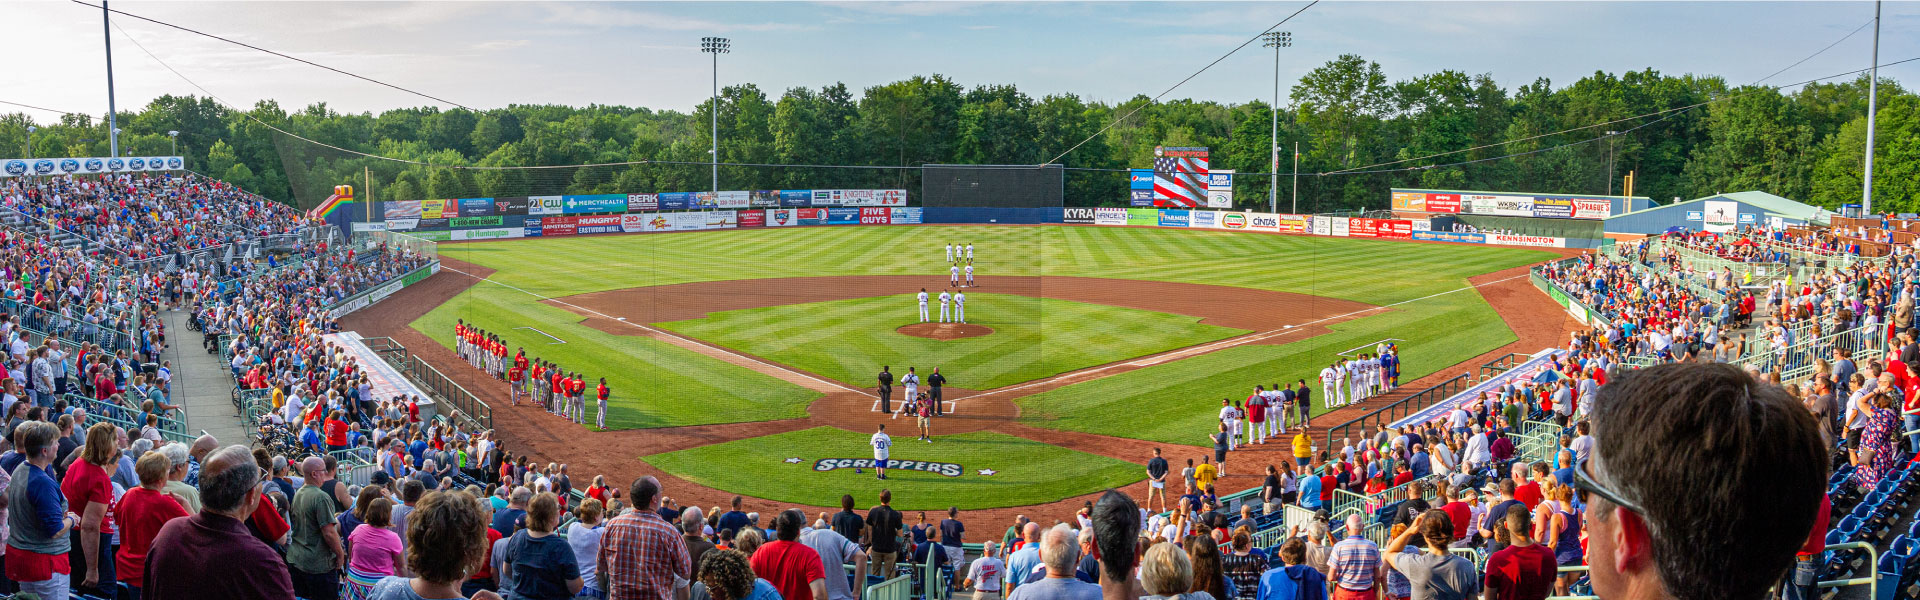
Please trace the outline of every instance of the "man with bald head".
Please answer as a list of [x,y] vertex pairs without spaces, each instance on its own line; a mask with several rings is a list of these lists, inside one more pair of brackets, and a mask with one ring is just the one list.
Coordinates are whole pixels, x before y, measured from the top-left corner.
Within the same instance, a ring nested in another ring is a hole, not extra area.
[[1042,562],[1040,551],[1042,526],[1035,522],[1028,522],[1022,527],[1021,538],[1024,543],[1020,549],[1007,558],[1007,591],[1011,599],[1011,592],[1029,579],[1029,577]]
[[261,598],[291,598],[295,593],[287,570],[273,549],[250,533],[245,523],[260,505],[260,486],[265,478],[246,447],[235,445],[209,454],[202,472],[201,490],[205,508],[195,516],[170,520],[152,540],[140,595],[149,600],[237,600]]
[[[1068,525],[1061,523],[1046,531],[1038,546],[1041,560],[1045,566],[1046,578],[1018,586],[1007,598],[1011,600],[1099,600],[1102,590],[1098,585],[1087,583],[1076,578],[1075,573],[1080,557],[1080,547],[1078,537]],[[1016,571],[1011,575],[1024,580],[1027,574]]]
[[300,465],[304,483],[292,500],[290,513],[291,529],[286,559],[296,594],[302,598],[338,598],[339,572],[345,557],[335,513],[334,499],[321,487],[331,479],[324,459],[318,457],[308,457]]
[[184,481],[187,485],[194,486],[198,485],[201,462],[207,454],[218,448],[218,441],[211,434],[203,434],[192,443],[188,452],[190,459],[188,473]]

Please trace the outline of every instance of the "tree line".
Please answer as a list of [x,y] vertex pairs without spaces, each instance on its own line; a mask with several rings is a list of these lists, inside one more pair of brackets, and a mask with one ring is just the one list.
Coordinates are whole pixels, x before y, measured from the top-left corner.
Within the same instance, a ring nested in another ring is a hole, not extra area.
[[[1128,168],[1150,168],[1154,146],[1209,146],[1212,169],[1237,169],[1236,200],[1241,207],[1266,206],[1270,170],[1279,172],[1279,205],[1286,211],[1293,199],[1292,148],[1300,147],[1298,195],[1302,212],[1385,207],[1391,186],[1585,194],[1623,193],[1620,176],[1635,173],[1635,192],[1660,202],[1753,189],[1831,208],[1861,200],[1868,79],[1810,84],[1785,93],[1765,86],[1731,86],[1719,76],[1597,72],[1561,88],[1544,78],[1508,91],[1487,75],[1448,70],[1393,82],[1373,61],[1347,54],[1310,71],[1291,86],[1291,106],[1279,107],[1279,168],[1268,165],[1272,104],[1257,100],[1234,104],[1184,99],[1156,102],[1143,95],[1114,105],[1062,93],[1035,98],[1006,83],[967,86],[940,75],[918,76],[856,91],[841,83],[771,95],[751,83],[724,87],[718,101],[719,157],[722,190],[888,187],[919,192],[921,163],[1038,165],[1086,140],[1063,158],[1069,206],[1120,206],[1128,203]],[[378,200],[709,189],[710,100],[686,112],[617,106],[516,105],[485,111],[421,107],[349,115],[317,103],[291,113],[270,99],[238,112],[205,97],[168,95],[120,115],[122,155],[164,155],[173,148],[166,132],[179,130],[178,151],[195,171],[224,179],[271,198],[312,206],[339,184],[371,185]],[[1920,98],[1884,77],[1879,88],[1875,166],[1875,209],[1920,212]],[[104,156],[108,152],[105,121],[75,113],[47,123],[18,112],[0,118],[0,154],[27,152],[31,125],[31,156]],[[643,162],[653,163],[529,170],[497,168]],[[324,144],[384,158],[370,158],[296,139],[266,125]]]

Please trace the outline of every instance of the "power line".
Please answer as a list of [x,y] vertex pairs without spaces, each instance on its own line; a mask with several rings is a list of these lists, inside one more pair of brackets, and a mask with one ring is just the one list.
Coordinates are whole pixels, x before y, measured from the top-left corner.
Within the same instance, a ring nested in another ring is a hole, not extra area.
[[[1367,171],[1373,168],[1423,160],[1506,145],[1611,125],[1679,111],[1684,112],[1703,105],[1751,93],[1756,93],[1763,90],[1750,90],[1683,107],[1669,108],[1654,112],[1537,135],[1481,145],[1464,149],[1437,153],[1419,157],[1389,161],[1334,171],[1322,174],[1340,174],[1350,172],[1363,172],[1372,173],[1384,171]],[[1859,33],[1866,25],[1862,26],[1831,44],[1791,65],[1748,85],[1757,85],[1820,55],[1833,47]],[[1811,82],[1772,87],[1775,90]]]
[[0,100],[0,104],[15,106],[31,109],[61,114],[62,115],[81,115],[84,113],[77,113],[41,107],[22,103]]
[[1267,33],[1277,29],[1316,4],[1321,0],[1314,0],[1236,47],[1152,98],[1149,102],[1143,103],[1099,130],[1043,164],[1055,163],[1068,154],[1122,122],[1152,103],[1158,100],[1252,43],[1259,40]]
[[[403,87],[297,57],[231,39],[116,9],[107,8],[110,12],[236,45],[340,74],[425,98],[444,104],[479,112],[462,104]],[[79,0],[69,0],[74,3],[98,9],[104,7]]]

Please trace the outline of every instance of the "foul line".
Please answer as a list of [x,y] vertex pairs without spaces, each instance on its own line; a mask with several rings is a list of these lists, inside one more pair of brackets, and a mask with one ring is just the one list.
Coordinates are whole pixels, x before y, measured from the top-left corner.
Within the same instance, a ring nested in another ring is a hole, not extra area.
[[1015,386],[980,392],[960,399],[968,399],[1009,392],[1053,383],[1063,379],[1086,375],[1123,367],[1143,367],[1152,366],[1195,355],[1269,339],[1303,331],[1308,326],[1390,308],[1456,293],[1529,277],[1528,273],[1478,284],[1470,285],[1425,296],[1327,317],[1270,331],[1245,335],[1191,347],[1125,363],[1116,363],[1084,370],[1071,372]]
[[534,331],[555,341],[548,345],[559,344],[565,344],[568,342],[534,327],[527,326],[523,327],[517,327],[514,329],[525,329]]
[[596,315],[643,330],[652,332],[717,350],[736,357],[758,363],[812,381],[837,387],[856,393],[867,393],[866,391],[837,382],[823,379],[799,372],[785,366],[724,348],[707,344],[679,334],[614,317],[598,311],[573,304],[494,280],[489,277],[480,277],[443,264],[442,269],[518,291],[543,300],[570,307],[579,311]]

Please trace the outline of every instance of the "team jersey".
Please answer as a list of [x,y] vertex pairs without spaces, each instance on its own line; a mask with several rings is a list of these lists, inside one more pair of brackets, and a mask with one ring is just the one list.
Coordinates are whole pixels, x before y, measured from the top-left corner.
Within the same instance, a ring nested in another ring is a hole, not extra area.
[[610,394],[610,390],[606,385],[600,384],[597,389],[598,399],[603,402],[609,398]]
[[965,300],[964,294],[956,294],[954,297],[954,302],[960,306],[964,306]]
[[1320,377],[1325,385],[1334,385],[1339,379],[1339,372],[1333,367],[1323,368]]
[[925,291],[918,293],[917,298],[919,303],[923,305],[927,304],[929,297]]
[[877,431],[870,439],[870,444],[874,449],[874,455],[876,459],[886,459],[892,443],[889,435]]

